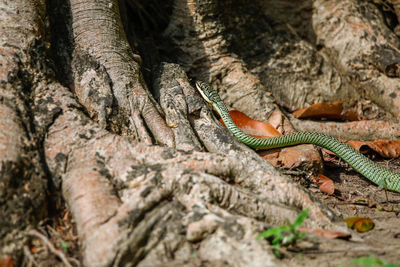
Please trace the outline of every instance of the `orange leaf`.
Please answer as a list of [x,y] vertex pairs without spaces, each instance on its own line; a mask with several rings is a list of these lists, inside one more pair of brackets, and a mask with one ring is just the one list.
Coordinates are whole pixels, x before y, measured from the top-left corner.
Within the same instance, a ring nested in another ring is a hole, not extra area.
[[13,266],[13,261],[11,256],[10,256],[0,259],[0,267],[13,267],[14,265]]
[[299,109],[297,110],[292,113],[296,118],[341,118],[341,114],[343,110],[343,107],[342,102],[322,102],[314,104],[313,104],[306,108]]
[[379,154],[380,156],[388,158],[395,158],[400,157],[400,140],[386,140],[364,141],[357,141],[353,140],[347,142],[348,144],[357,150],[361,151],[365,149],[369,149]]
[[249,117],[243,113],[239,111],[235,110],[231,110],[230,113],[231,116],[236,125],[245,133],[255,137],[262,137],[266,138],[270,137],[274,137],[282,135],[279,131],[276,130],[273,126],[268,123],[260,121],[254,120]]
[[[308,145],[302,145],[304,146],[289,147],[282,149],[273,149],[256,152],[273,165],[277,167],[285,167],[292,168],[306,163],[313,166],[318,166],[320,163],[320,159],[319,155],[312,146]],[[233,120],[238,127],[244,132],[252,136],[257,137],[271,138],[272,137],[281,136],[282,134],[278,131],[271,124],[264,122],[251,119],[246,115],[240,111],[232,110],[230,113]],[[282,116],[279,112],[274,115],[276,121]]]
[[339,117],[343,120],[350,121],[360,121],[361,117],[357,115],[354,111],[355,110],[349,110],[345,112],[342,112],[341,116]]
[[362,217],[352,217],[344,219],[344,220],[348,226],[350,228],[357,231],[358,232],[367,232],[373,229],[374,227],[374,223],[371,219]]
[[329,178],[328,177],[321,174],[317,174],[316,176],[311,176],[312,180],[320,185],[319,187],[320,191],[326,193],[330,195],[334,193],[334,189],[335,190],[333,181]]
[[329,230],[324,229],[320,229],[302,228],[298,228],[298,231],[303,232],[311,233],[330,239],[340,238],[344,239],[348,239],[352,236],[350,234],[346,233]]
[[306,118],[321,119],[325,118],[330,119],[334,119],[354,121],[359,120],[356,114],[353,110],[348,110],[350,111],[343,112],[343,107],[342,102],[322,102],[311,105],[307,108],[298,109],[292,113],[296,118]]

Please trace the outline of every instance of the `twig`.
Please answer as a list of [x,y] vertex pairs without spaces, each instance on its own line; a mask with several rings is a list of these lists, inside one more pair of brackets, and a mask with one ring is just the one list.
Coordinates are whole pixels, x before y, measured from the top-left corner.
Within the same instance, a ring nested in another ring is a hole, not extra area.
[[81,265],[79,261],[77,259],[70,257],[70,259],[69,257],[70,261],[74,262],[76,266],[80,267]]
[[281,169],[280,172],[286,175],[293,175],[298,176],[305,175],[309,174],[305,171],[299,170],[285,169]]
[[26,246],[23,247],[24,253],[24,255],[28,258],[29,262],[28,266],[31,266],[33,264],[35,266],[39,266],[37,262],[35,260],[28,247]]
[[56,249],[53,245],[48,239],[48,238],[36,230],[30,230],[28,233],[29,235],[38,237],[39,238],[43,241],[50,250],[52,252],[61,259],[64,264],[68,267],[72,267],[72,266],[68,260],[65,255],[62,251]]
[[386,203],[389,203],[388,191],[386,187],[384,189],[383,187],[386,197]]

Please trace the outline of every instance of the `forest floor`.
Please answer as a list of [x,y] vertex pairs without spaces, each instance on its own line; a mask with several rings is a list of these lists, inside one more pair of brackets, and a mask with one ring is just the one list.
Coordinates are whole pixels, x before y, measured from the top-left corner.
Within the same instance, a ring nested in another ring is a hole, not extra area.
[[[349,240],[329,240],[325,238],[309,238],[305,245],[306,249],[297,249],[298,251],[288,253],[282,262],[290,266],[369,266],[350,263],[353,259],[371,256],[376,259],[382,259],[389,263],[400,265],[400,226],[399,222],[400,202],[400,194],[396,193],[388,192],[379,188],[361,176],[349,167],[343,167],[346,165],[339,160],[329,162],[325,162],[325,174],[335,181],[335,193],[332,195],[328,195],[319,191],[317,187],[312,185],[310,189],[315,197],[332,209],[337,211],[343,218],[356,217],[363,217],[371,219],[375,225],[372,230],[364,233],[357,233]],[[383,166],[387,167],[396,172],[400,172],[400,161],[379,160],[376,162]]]

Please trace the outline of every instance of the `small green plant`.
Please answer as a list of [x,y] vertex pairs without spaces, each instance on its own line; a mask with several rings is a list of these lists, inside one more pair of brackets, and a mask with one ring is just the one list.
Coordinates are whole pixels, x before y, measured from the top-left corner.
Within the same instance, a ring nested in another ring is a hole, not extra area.
[[298,231],[297,232],[297,228],[303,223],[309,212],[309,207],[301,212],[293,223],[287,221],[287,225],[275,227],[271,228],[257,236],[257,239],[262,238],[272,238],[272,245],[276,248],[274,252],[276,256],[279,256],[279,252],[278,249],[282,246],[295,245],[296,241],[304,238],[305,234]]
[[369,257],[364,257],[356,258],[350,261],[351,264],[358,264],[363,266],[364,267],[378,266],[391,267],[398,267],[398,264],[396,264],[390,263],[383,259],[375,258],[374,255],[370,255]]
[[66,242],[62,241],[61,244],[61,246],[66,254],[67,250],[68,252],[68,244]]

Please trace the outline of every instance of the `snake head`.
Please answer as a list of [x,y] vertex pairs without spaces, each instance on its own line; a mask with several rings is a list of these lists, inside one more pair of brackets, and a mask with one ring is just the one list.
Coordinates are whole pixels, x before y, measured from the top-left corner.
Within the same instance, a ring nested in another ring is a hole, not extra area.
[[208,84],[204,82],[200,81],[196,81],[196,87],[197,89],[205,100],[210,104],[212,105],[220,101],[222,101],[221,100],[217,92]]

